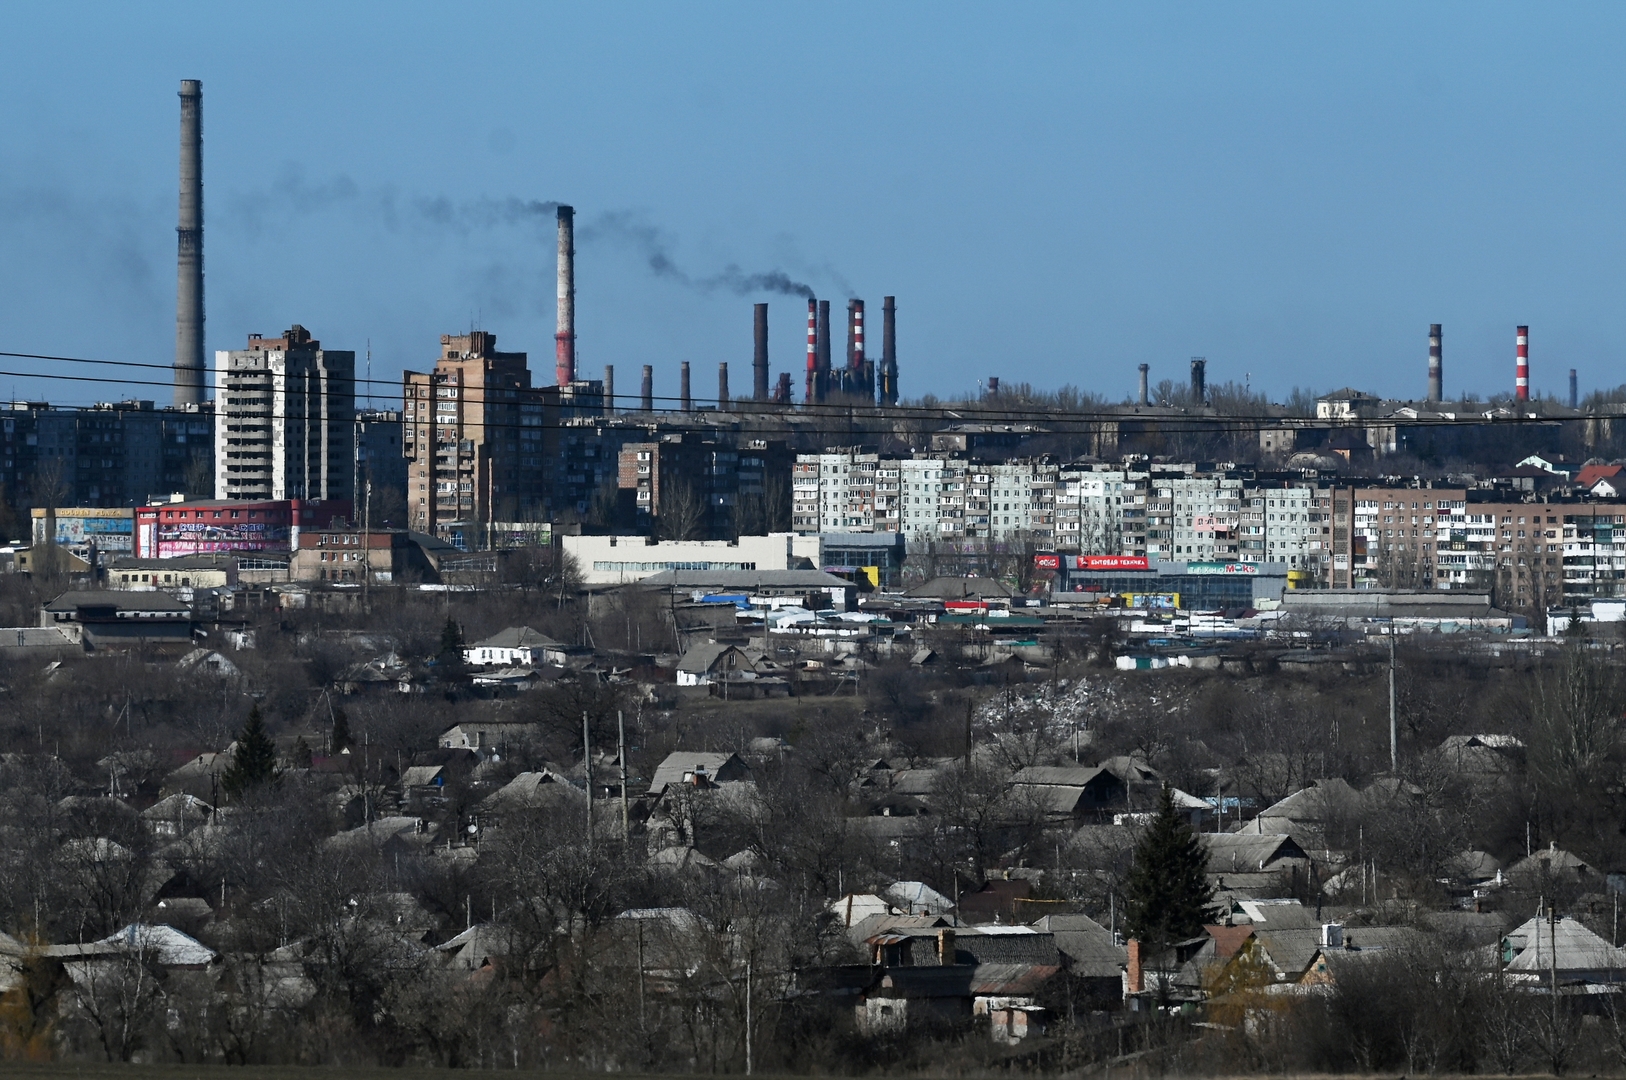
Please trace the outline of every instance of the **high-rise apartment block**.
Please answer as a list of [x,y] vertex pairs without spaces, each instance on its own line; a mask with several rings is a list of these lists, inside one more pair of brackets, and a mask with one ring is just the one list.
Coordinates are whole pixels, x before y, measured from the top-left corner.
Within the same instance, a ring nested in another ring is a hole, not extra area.
[[355,352],[324,350],[305,328],[296,324],[278,338],[250,335],[246,349],[216,352],[215,497],[219,499],[351,501],[354,472]]
[[408,465],[408,515],[410,527],[435,534],[456,523],[527,520],[542,509],[544,493],[544,397],[532,385],[525,352],[498,352],[494,333],[473,331],[465,335],[442,335],[440,356],[432,372],[403,372],[403,453]]

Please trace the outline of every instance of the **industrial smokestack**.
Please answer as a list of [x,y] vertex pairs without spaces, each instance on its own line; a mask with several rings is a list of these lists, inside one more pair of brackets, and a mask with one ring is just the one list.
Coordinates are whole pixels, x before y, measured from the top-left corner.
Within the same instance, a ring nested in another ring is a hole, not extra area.
[[991,376],[987,379],[986,396],[990,399],[997,398],[999,390],[999,377]]
[[1528,326],[1517,326],[1516,331],[1516,375],[1515,396],[1517,401],[1528,401],[1529,393]]
[[643,365],[642,371],[641,394],[641,410],[647,413],[654,411],[652,365]]
[[754,309],[753,399],[758,402],[767,402],[769,395],[768,322],[768,303],[756,303]]
[[831,388],[832,363],[831,358],[830,301],[819,301],[818,306],[817,336],[818,340],[818,364],[816,384],[818,401],[823,402]]
[[613,414],[615,410],[614,365],[606,365],[604,370],[603,389],[603,410],[605,414]]
[[573,207],[560,205],[557,210],[558,243],[557,276],[556,383],[563,387],[575,379]]
[[792,375],[788,372],[781,372],[773,396],[774,403],[789,406],[792,401]]
[[898,397],[898,374],[896,356],[895,327],[895,297],[886,295],[883,299],[883,357],[882,362],[880,396],[881,404],[888,406],[896,405]]
[[862,299],[854,299],[849,302],[850,333],[852,341],[850,362],[854,385],[852,390],[873,400],[874,389],[866,357],[864,323],[865,305]]
[[1192,357],[1190,363],[1190,390],[1195,403],[1202,406],[1206,401],[1206,391],[1205,380],[1206,359],[1201,357]]
[[1431,324],[1429,334],[1428,384],[1427,401],[1437,403],[1443,401],[1443,341],[1442,324]]
[[1140,363],[1139,368],[1139,403],[1142,407],[1149,405],[1149,363]]
[[1572,410],[1578,408],[1578,391],[1577,370],[1573,368],[1569,370],[1569,406]]
[[201,81],[183,80],[180,87],[181,119],[179,173],[178,264],[176,351],[174,366],[174,403],[177,408],[200,405],[204,398],[205,377],[202,154]]
[[690,363],[685,361],[681,363],[680,374],[680,412],[692,412],[692,406],[690,372]]
[[717,406],[719,411],[726,411],[730,405],[730,397],[728,375],[728,362],[720,362],[718,376],[718,401]]
[[809,298],[808,303],[808,316],[807,339],[805,404],[814,404],[818,398],[818,346],[817,323],[818,305],[815,299]]

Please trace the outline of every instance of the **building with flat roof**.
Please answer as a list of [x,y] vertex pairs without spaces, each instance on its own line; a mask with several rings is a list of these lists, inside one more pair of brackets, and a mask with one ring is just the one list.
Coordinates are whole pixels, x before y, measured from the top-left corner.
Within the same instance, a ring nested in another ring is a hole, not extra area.
[[498,352],[495,333],[473,331],[464,335],[442,335],[441,354],[431,372],[403,372],[403,453],[407,463],[408,527],[437,535],[454,522],[527,519],[542,511],[545,492],[544,394],[532,387],[526,352]]
[[298,549],[302,530],[325,527],[352,515],[348,501],[282,500],[196,500],[171,502],[137,508],[135,555],[142,560],[217,553],[289,553]]
[[245,349],[216,352],[215,497],[222,499],[351,499],[355,465],[355,352],[323,349],[304,327],[296,324],[279,337],[269,339],[251,333]]

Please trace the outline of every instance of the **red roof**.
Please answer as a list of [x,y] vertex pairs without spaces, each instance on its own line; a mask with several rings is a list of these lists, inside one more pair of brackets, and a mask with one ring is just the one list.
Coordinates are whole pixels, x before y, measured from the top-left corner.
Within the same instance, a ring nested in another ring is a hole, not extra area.
[[1576,482],[1580,487],[1589,488],[1594,486],[1601,480],[1613,480],[1619,477],[1622,472],[1626,470],[1626,466],[1618,464],[1609,465],[1585,465],[1576,476]]

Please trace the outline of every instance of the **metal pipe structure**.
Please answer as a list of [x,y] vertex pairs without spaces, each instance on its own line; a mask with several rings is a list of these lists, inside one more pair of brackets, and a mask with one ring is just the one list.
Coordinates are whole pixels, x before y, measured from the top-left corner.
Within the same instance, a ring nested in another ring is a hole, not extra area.
[[789,406],[792,402],[792,375],[788,372],[781,372],[773,396],[774,403]]
[[1206,359],[1201,357],[1192,357],[1190,363],[1190,391],[1196,405],[1203,405],[1206,401]]
[[1139,368],[1139,406],[1149,406],[1149,363],[1140,363]]
[[1429,334],[1428,386],[1427,401],[1437,403],[1443,401],[1443,341],[1442,324],[1431,324]]
[[614,369],[614,365],[606,365],[604,370],[602,408],[603,413],[607,415],[613,414],[615,410]]
[[1517,326],[1516,331],[1516,365],[1515,398],[1519,401],[1529,401],[1529,393],[1528,326]]
[[832,365],[831,360],[830,301],[819,301],[817,326],[818,352],[817,376],[816,380],[817,400],[822,403],[828,395],[831,388]]
[[177,282],[176,347],[174,366],[174,404],[178,409],[202,404],[205,394],[205,377],[202,156],[201,80],[182,80],[179,95],[181,103]]
[[1569,369],[1569,407],[1572,409],[1578,409],[1578,392],[1577,369]]
[[807,350],[806,365],[806,383],[804,404],[815,404],[818,398],[817,329],[817,321],[818,305],[815,299],[809,298],[808,304]]
[[690,362],[683,361],[680,368],[680,412],[692,412],[691,382],[690,377]]
[[895,325],[895,297],[886,295],[883,299],[883,328],[881,382],[879,395],[882,406],[895,406],[898,398],[898,374],[896,356]]
[[718,396],[717,407],[720,412],[728,409],[730,405],[730,397],[728,375],[728,362],[720,362],[718,376]]
[[557,284],[556,381],[560,387],[575,381],[574,283],[573,207],[562,205],[557,208],[558,243]]
[[642,411],[647,413],[654,411],[653,394],[653,382],[652,365],[643,365],[642,372],[641,395],[640,407]]
[[753,347],[753,399],[758,402],[767,402],[769,395],[768,320],[768,303],[758,303],[754,306]]

